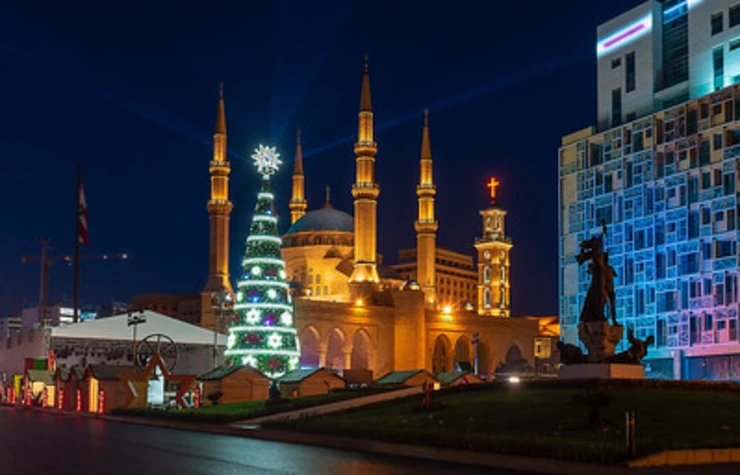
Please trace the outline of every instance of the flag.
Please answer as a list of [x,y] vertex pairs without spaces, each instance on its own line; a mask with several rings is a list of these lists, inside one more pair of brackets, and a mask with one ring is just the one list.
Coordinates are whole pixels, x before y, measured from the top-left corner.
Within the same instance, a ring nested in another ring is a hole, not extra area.
[[80,244],[85,245],[89,245],[88,226],[88,211],[85,198],[84,191],[81,179],[78,182],[77,225],[77,239]]

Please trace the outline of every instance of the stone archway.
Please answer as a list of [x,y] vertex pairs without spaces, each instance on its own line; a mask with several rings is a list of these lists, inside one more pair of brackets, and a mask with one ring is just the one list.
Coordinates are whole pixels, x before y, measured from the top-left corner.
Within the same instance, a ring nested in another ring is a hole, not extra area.
[[319,347],[320,337],[318,330],[314,326],[309,326],[304,329],[300,336],[300,348],[301,352],[300,357],[300,368],[317,368],[321,365],[320,356],[320,351]]
[[451,344],[448,338],[444,334],[440,334],[435,340],[432,356],[432,370],[433,374],[451,371],[448,355],[450,351]]
[[490,363],[490,349],[488,343],[482,339],[479,339],[478,346],[478,374],[485,375],[493,372]]
[[473,359],[471,355],[471,346],[470,339],[465,335],[461,335],[456,342],[455,347],[453,361],[453,369],[457,369],[458,365],[463,370],[472,369],[473,363]]
[[512,362],[521,361],[523,358],[521,350],[517,344],[512,343],[507,350],[505,357],[505,363],[510,363]]
[[366,331],[362,329],[358,329],[353,336],[351,359],[350,365],[351,369],[355,369],[372,370],[372,343],[370,338]]
[[326,368],[341,370],[346,369],[346,358],[344,353],[344,349],[346,342],[345,334],[338,328],[334,328],[329,333],[327,339],[327,345]]

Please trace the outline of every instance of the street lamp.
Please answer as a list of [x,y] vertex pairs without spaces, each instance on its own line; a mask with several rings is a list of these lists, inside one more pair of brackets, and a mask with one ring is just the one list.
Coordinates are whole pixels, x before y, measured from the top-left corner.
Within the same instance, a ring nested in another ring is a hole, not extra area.
[[472,340],[474,347],[474,372],[477,376],[479,372],[479,334],[480,333],[476,332],[473,334],[473,338]]
[[139,310],[137,315],[130,311],[128,313],[127,325],[130,327],[133,326],[132,354],[132,363],[135,368],[136,366],[136,337],[137,327],[139,324],[146,323],[146,317],[143,310]]
[[211,297],[212,303],[212,308],[218,309],[214,326],[213,355],[213,366],[215,369],[218,365],[218,331],[223,321],[224,310],[232,307],[233,303],[232,293],[226,287],[222,286],[219,291],[212,293]]

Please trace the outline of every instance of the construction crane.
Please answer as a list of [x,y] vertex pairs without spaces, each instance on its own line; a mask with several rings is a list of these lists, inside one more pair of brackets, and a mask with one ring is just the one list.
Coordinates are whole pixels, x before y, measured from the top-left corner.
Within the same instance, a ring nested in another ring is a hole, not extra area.
[[[41,256],[27,255],[22,257],[22,262],[25,263],[37,261],[41,263],[40,276],[39,309],[39,323],[43,325],[47,317],[46,312],[47,306],[49,269],[52,263],[56,261],[65,261],[71,266],[74,261],[74,255],[69,255],[47,256],[50,239],[41,237],[36,240],[42,245]],[[134,256],[130,253],[119,253],[115,254],[79,255],[79,260],[128,260]]]

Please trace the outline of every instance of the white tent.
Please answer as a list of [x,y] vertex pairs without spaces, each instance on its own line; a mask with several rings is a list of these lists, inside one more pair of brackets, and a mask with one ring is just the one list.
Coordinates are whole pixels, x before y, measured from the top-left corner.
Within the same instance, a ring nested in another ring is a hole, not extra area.
[[[138,324],[136,331],[138,341],[151,334],[164,334],[170,338],[179,345],[213,345],[213,331],[173,318],[151,311],[147,310],[143,312],[146,319],[145,323]],[[52,328],[52,339],[99,340],[130,341],[133,335],[133,328],[128,325],[128,313],[115,316],[65,325]],[[218,346],[225,346],[227,339],[226,335],[218,334]]]

